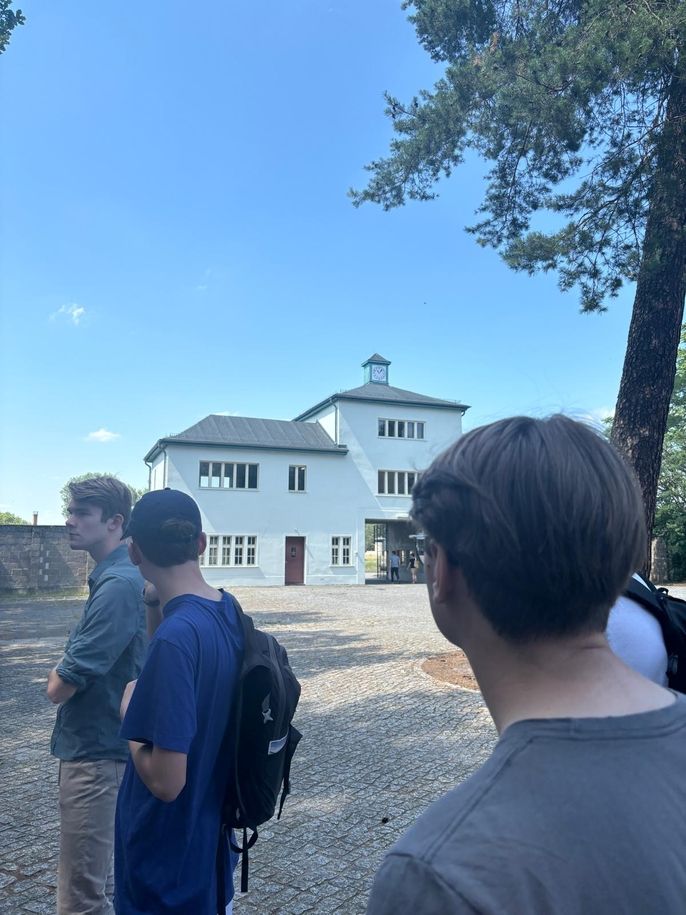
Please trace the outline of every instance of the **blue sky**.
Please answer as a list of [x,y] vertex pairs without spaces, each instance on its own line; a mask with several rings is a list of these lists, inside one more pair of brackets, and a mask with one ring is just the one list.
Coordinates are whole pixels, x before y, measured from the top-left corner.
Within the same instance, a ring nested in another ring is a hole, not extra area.
[[383,114],[384,89],[406,99],[440,74],[419,46],[398,0],[269,0],[250,4],[213,0],[195,6],[171,0],[136,5],[82,0],[21,0],[27,19],[0,60],[3,112],[0,143],[2,444],[0,454],[0,508],[45,523],[60,523],[58,490],[72,474],[107,470],[140,487],[148,481],[143,456],[158,437],[178,432],[212,412],[289,419],[330,394],[362,383],[361,363],[375,351],[391,360],[390,382],[399,387],[470,404],[465,429],[513,413],[601,414],[613,408],[619,383],[634,290],[628,289],[602,315],[580,316],[576,293],[560,294],[554,275],[531,278],[510,272],[494,251],[480,249],[464,231],[482,197],[481,166],[470,162],[440,186],[440,199],[386,213],[371,204],[354,210],[345,192],[364,183],[363,164],[385,153],[392,132]]

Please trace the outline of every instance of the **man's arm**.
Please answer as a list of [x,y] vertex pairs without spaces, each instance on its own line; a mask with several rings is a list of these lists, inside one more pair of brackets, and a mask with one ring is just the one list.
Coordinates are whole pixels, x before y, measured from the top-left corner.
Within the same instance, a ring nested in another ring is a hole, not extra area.
[[152,794],[161,801],[168,803],[175,801],[185,786],[186,782],[187,754],[171,751],[130,740],[129,746],[133,763],[140,778]]
[[60,677],[56,668],[50,671],[48,676],[46,693],[51,702],[55,704],[60,704],[65,702],[69,699],[76,693],[77,689],[76,685],[68,682]]
[[140,624],[142,596],[133,582],[118,577],[105,582],[92,599],[77,632],[68,644],[63,657],[56,669],[60,678],[67,683],[73,684],[76,690],[83,690],[94,680],[107,674],[135,636]]
[[174,801],[186,785],[187,756],[196,730],[195,668],[193,660],[186,650],[159,637],[152,641],[146,662],[138,680],[127,684],[122,699],[120,712],[123,719],[120,736],[128,739],[133,763],[139,777],[154,796],[167,803]]
[[[186,781],[187,754],[163,749],[159,747],[133,740],[128,740],[132,760],[139,776],[151,793],[159,799],[167,803],[174,801],[184,788]],[[120,717],[124,720],[138,681],[130,681],[125,688],[120,707]]]

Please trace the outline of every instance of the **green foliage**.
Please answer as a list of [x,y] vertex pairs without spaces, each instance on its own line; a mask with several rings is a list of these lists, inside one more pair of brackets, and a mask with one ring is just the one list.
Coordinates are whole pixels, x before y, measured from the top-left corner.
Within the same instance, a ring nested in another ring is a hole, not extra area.
[[481,244],[499,248],[507,264],[518,271],[557,270],[561,289],[579,286],[583,311],[603,310],[605,298],[615,296],[625,280],[635,281],[641,264],[642,244],[660,146],[667,120],[667,103],[686,32],[686,4],[680,0],[532,0],[406,0],[420,43],[445,72],[431,91],[422,91],[408,105],[387,94],[387,112],[396,133],[389,156],[370,163],[371,178],[366,189],[350,191],[355,206],[370,200],[390,209],[407,201],[433,199],[437,182],[461,163],[470,149],[492,164],[478,222],[469,229]]
[[24,519],[10,512],[0,512],[0,525],[20,524],[24,525],[29,523]]
[[14,12],[11,8],[12,0],[0,0],[0,53],[4,52],[9,43],[11,34],[14,28],[25,23],[25,18],[21,10]]
[[[75,483],[101,476],[108,476],[118,478],[117,474],[102,471],[100,472],[89,472],[71,477],[60,489],[60,494],[62,513],[66,517],[70,499],[69,484]],[[133,505],[147,490],[146,488],[139,489],[127,484],[131,492]]]
[[674,580],[686,580],[686,324],[682,328],[681,341],[677,361],[677,370],[668,419],[667,431],[664,440],[661,470],[658,488],[657,505],[654,533],[665,538],[668,550],[671,576]]

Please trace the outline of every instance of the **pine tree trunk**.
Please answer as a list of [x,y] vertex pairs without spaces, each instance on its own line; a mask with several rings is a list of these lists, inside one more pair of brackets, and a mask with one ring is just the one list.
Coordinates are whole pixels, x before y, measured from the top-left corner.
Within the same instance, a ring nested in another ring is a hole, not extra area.
[[[652,532],[663,441],[674,380],[686,289],[686,60],[683,55],[670,85],[665,122],[657,154],[657,165],[646,226],[643,251],[611,439],[625,455],[634,469],[643,493],[648,532]],[[649,571],[651,557],[647,554],[644,571]]]

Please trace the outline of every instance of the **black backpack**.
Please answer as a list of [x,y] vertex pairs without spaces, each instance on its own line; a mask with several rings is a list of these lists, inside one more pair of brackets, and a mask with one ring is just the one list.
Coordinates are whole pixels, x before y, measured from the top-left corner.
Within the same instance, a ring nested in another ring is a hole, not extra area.
[[668,656],[668,665],[667,674],[669,687],[686,694],[686,602],[670,594],[666,588],[658,588],[642,576],[635,575],[631,579],[625,591],[625,596],[637,602],[652,614],[660,624]]
[[273,636],[255,627],[252,618],[245,614],[235,597],[229,594],[236,609],[244,634],[244,652],[230,727],[224,739],[233,747],[232,763],[221,814],[221,828],[217,860],[218,913],[225,914],[225,844],[232,829],[243,830],[242,847],[231,842],[232,849],[242,855],[241,892],[246,892],[248,887],[248,854],[258,837],[257,827],[271,819],[279,802],[277,819],[280,818],[286,796],[290,790],[290,770],[292,757],[302,736],[291,723],[301,692],[301,687],[289,664],[286,651]]

